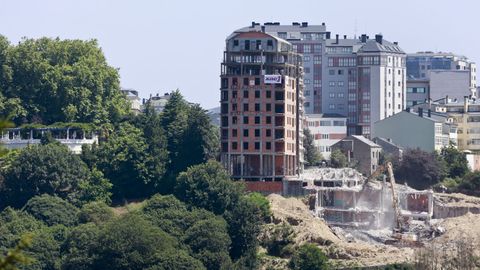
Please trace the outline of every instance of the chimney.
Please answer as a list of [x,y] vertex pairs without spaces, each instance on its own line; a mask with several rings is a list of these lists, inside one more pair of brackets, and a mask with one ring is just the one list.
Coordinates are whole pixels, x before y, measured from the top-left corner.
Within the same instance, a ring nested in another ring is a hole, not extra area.
[[336,34],[336,44],[339,44],[339,34]]
[[325,26],[325,22],[322,22],[322,26]]
[[464,113],[468,113],[469,103],[469,98],[468,96],[464,96]]
[[448,104],[449,102],[449,97],[450,96],[446,95],[445,102],[445,104]]
[[377,34],[376,36],[375,34],[375,38],[376,42],[382,44],[383,42],[383,36],[381,34]]
[[398,47],[398,42],[396,41],[395,40],[394,45],[397,45]]
[[256,25],[254,20],[253,22],[252,20],[252,23],[251,28],[255,28],[255,24]]
[[428,117],[431,118],[431,109],[428,109],[427,114],[428,112]]
[[342,36],[345,38],[343,39],[347,39],[347,35]]
[[330,39],[331,37],[331,32],[326,32],[326,39]]
[[307,27],[308,26],[308,22],[302,22],[302,27]]
[[418,108],[418,115],[419,117],[423,117],[423,108]]
[[367,35],[366,34],[362,34],[361,37],[361,41],[362,43],[366,43],[367,39]]
[[265,26],[261,26],[261,32],[265,33]]

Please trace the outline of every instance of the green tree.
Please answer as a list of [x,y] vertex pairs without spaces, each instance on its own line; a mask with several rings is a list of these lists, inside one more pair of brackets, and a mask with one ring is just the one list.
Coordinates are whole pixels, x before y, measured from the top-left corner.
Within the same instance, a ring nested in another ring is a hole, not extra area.
[[442,160],[435,152],[429,153],[419,149],[409,149],[404,152],[400,166],[395,168],[395,176],[399,181],[401,183],[407,183],[414,188],[419,189],[424,189],[429,188],[442,180],[446,174],[446,169]]
[[62,246],[62,253],[61,270],[89,270],[94,269],[94,262],[98,259],[98,255],[95,253],[97,242],[100,232],[100,228],[93,223],[89,223],[85,224],[82,224],[72,229],[65,240]]
[[270,222],[272,213],[271,212],[270,203],[266,197],[260,193],[256,192],[252,192],[252,193],[247,194],[246,198],[253,203],[260,209],[262,217],[265,222]]
[[181,94],[177,89],[170,94],[170,98],[165,107],[161,115],[161,124],[165,131],[166,132],[168,157],[169,162],[167,168],[168,175],[164,184],[164,189],[165,193],[171,193],[177,175],[186,168],[188,162],[182,154],[182,144],[184,143],[185,131],[188,126],[188,116],[189,106]]
[[23,210],[32,215],[32,216],[50,226],[61,224],[67,226],[72,226],[77,224],[78,220],[77,216],[79,211],[75,206],[62,199],[61,198],[45,194],[44,195],[36,196],[30,199],[26,204]]
[[226,269],[226,267],[231,265],[231,261],[229,255],[229,250],[231,242],[230,238],[228,234],[227,224],[223,218],[219,217],[213,217],[215,218],[206,219],[198,221],[185,232],[185,238],[184,242],[188,245],[194,254],[193,256],[202,262],[207,269],[214,270]]
[[322,158],[322,157],[315,145],[313,136],[308,128],[305,128],[303,131],[304,136],[303,140],[303,144],[305,151],[305,158],[306,164],[311,166],[316,165],[318,165]]
[[[183,250],[175,238],[172,237],[137,214],[128,214],[118,219],[108,223],[101,231],[92,254],[97,254],[97,258],[94,263],[94,269],[107,269],[116,270],[125,269],[140,270],[153,266],[162,261],[164,256],[171,253],[181,254]],[[170,262],[174,264],[175,260]]]
[[51,227],[45,227],[40,230],[36,231],[32,240],[32,247],[27,250],[27,254],[33,258],[33,262],[29,265],[28,269],[35,270],[56,270],[60,268],[61,262],[61,246],[67,237],[68,233],[68,229],[62,225],[56,225]]
[[477,171],[466,174],[460,182],[458,186],[457,191],[465,194],[476,196],[480,196],[480,172]]
[[19,242],[15,248],[9,251],[5,257],[0,259],[0,270],[18,270],[17,265],[27,265],[31,263],[32,259],[26,255],[25,256],[24,250],[31,247],[31,235],[25,235]]
[[96,224],[101,224],[111,220],[114,218],[114,213],[112,209],[108,205],[103,202],[91,202],[82,206],[79,213],[79,222],[83,223],[92,222]]
[[448,176],[452,178],[462,177],[469,172],[469,168],[467,159],[465,154],[461,152],[452,144],[447,147],[443,147],[440,154],[444,160],[447,168]]
[[2,254],[6,253],[8,249],[12,248],[21,240],[21,236],[30,233],[36,232],[46,226],[43,223],[37,220],[32,216],[30,214],[7,207],[0,214],[0,253]]
[[178,177],[176,186],[175,187],[175,195],[181,200],[191,205],[204,208],[217,214],[222,214],[228,209],[232,209],[239,200],[242,195],[242,188],[240,184],[231,181],[229,175],[220,163],[212,160],[206,163],[190,167],[186,172],[182,172]]
[[92,182],[93,176],[84,162],[76,155],[71,153],[64,145],[48,144],[46,145],[37,145],[28,147],[22,150],[5,173],[5,182],[1,192],[5,194],[4,199],[0,201],[0,207],[10,205],[16,207],[21,207],[31,198],[36,195],[45,194],[55,195],[68,201],[75,204],[79,204],[82,197],[88,197],[88,190],[82,189]]
[[291,259],[289,267],[294,270],[325,270],[330,268],[328,263],[328,259],[326,256],[319,248],[312,244],[307,243],[300,246],[297,252],[295,252]]
[[129,111],[128,103],[120,91],[118,70],[108,65],[97,41],[65,40],[45,38],[35,39],[24,39],[16,45],[10,45],[4,37],[0,37],[0,76],[0,111],[0,115],[11,115],[13,120],[17,125],[26,122],[38,122],[46,124],[51,124],[57,122],[92,122],[96,124],[102,124],[117,120]]
[[343,168],[348,166],[348,160],[346,156],[338,149],[336,149],[332,151],[331,156],[331,166],[335,168]]
[[147,163],[148,169],[152,173],[153,184],[156,190],[162,193],[166,193],[167,191],[164,185],[166,169],[168,163],[167,138],[161,120],[160,115],[156,113],[151,105],[147,102],[144,114],[139,114],[137,124],[142,131],[143,129],[143,135],[148,147],[148,153],[151,157]]
[[148,147],[144,138],[141,130],[127,123],[121,123],[117,130],[102,144],[96,150],[97,166],[110,181],[113,185],[112,189],[113,195],[113,199],[117,200],[133,198],[144,198],[152,193],[150,186],[152,178],[147,164],[149,163],[151,158],[147,151]]

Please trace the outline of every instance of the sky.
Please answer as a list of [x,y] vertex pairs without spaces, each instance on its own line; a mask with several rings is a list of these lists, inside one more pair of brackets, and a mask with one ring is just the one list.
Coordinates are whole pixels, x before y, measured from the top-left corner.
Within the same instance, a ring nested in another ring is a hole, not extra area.
[[206,109],[219,106],[220,65],[225,44],[225,38],[235,30],[255,22],[278,22],[289,25],[293,22],[326,23],[327,31],[351,37],[365,33],[371,36],[379,32],[389,41],[398,41],[405,52],[430,51],[454,52],[468,57],[480,64],[480,42],[479,21],[480,0],[396,0],[314,0],[243,0],[239,1],[217,0],[190,1],[182,0],[76,0],[0,0],[0,35],[4,35],[14,44],[19,42],[22,38],[57,37],[64,39],[97,39],[110,65],[119,69],[122,87],[139,90],[141,98],[158,93],[162,94],[179,88],[189,102],[199,103]]

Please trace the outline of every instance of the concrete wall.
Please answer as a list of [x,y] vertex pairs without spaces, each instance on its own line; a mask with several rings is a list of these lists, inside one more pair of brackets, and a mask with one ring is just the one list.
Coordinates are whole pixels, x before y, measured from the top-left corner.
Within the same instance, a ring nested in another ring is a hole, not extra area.
[[393,140],[398,145],[404,148],[418,148],[430,152],[435,150],[435,133],[434,122],[411,113],[403,111],[390,117],[377,122],[374,125],[374,137],[380,137]]
[[430,95],[433,100],[443,98],[448,95],[451,98],[456,98],[459,100],[463,100],[463,97],[471,94],[470,89],[470,71],[431,71],[430,76]]

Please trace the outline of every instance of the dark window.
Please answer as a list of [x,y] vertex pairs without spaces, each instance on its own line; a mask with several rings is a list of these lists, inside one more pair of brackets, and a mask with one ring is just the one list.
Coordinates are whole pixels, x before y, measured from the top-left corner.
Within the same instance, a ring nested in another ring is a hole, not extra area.
[[233,150],[237,150],[237,142],[232,142],[232,148]]
[[255,116],[255,124],[260,124],[260,116]]
[[249,104],[248,103],[244,103],[243,106],[243,111],[247,112],[248,110],[249,112]]
[[224,114],[228,113],[228,104],[224,103],[225,104],[221,104],[221,113]]
[[248,116],[244,116],[243,119],[243,124],[248,124],[249,120]]
[[271,116],[267,116],[266,119],[266,124],[271,124],[271,119],[272,121]]
[[228,78],[222,78],[221,80],[221,84],[222,88],[228,88]]
[[271,111],[271,105],[272,104],[268,103],[266,105],[266,111]]
[[237,124],[237,118],[238,117],[234,116],[232,118],[232,124]]
[[227,101],[228,99],[228,91],[222,91],[222,95],[221,100],[223,101]]
[[250,50],[250,40],[245,40],[245,50]]
[[222,152],[228,152],[228,143],[222,143]]
[[271,98],[271,91],[269,90],[267,91],[266,92],[266,98]]
[[233,112],[237,111],[237,104],[236,103],[232,103],[232,111],[235,111]]
[[232,135],[233,137],[237,137],[237,129],[232,129]]
[[234,47],[235,46],[238,46],[239,45],[239,41],[235,39],[233,42]]
[[237,91],[232,91],[232,98],[237,98]]
[[228,138],[228,129],[222,129],[222,139],[224,139]]
[[221,123],[222,127],[227,127],[228,125],[228,118],[229,117],[225,116],[221,118]]
[[260,142],[255,142],[254,144],[255,150],[259,150],[260,148]]
[[248,98],[249,96],[249,92],[248,91],[244,91],[243,94],[243,98]]
[[243,84],[244,86],[248,86],[249,84],[249,79],[248,78],[244,78],[243,80]]
[[275,94],[275,100],[284,100],[284,92],[276,91]]
[[255,129],[254,133],[255,131],[254,135],[255,133],[255,137],[260,137],[260,129]]
[[271,137],[271,131],[272,130],[268,129],[266,131],[266,137]]
[[258,112],[262,109],[260,109],[260,104],[258,103],[256,103],[255,106],[255,111]]
[[284,105],[282,104],[275,104],[275,113],[284,113],[285,111]]
[[266,149],[269,150],[271,149],[271,142],[266,142]]
[[343,70],[338,69],[340,70],[338,70],[338,75],[343,75]]
[[248,142],[243,142],[243,148],[244,150],[248,150],[249,146]]
[[256,90],[255,93],[255,98],[260,98],[260,91]]
[[255,85],[260,85],[260,78],[255,78]]
[[249,137],[249,130],[248,129],[244,129],[243,132],[243,136],[245,137]]
[[273,40],[267,40],[267,46],[273,46]]
[[232,84],[233,86],[237,86],[238,85],[238,81],[237,78],[233,78],[232,80]]
[[261,49],[261,40],[256,40],[256,48],[257,50]]

